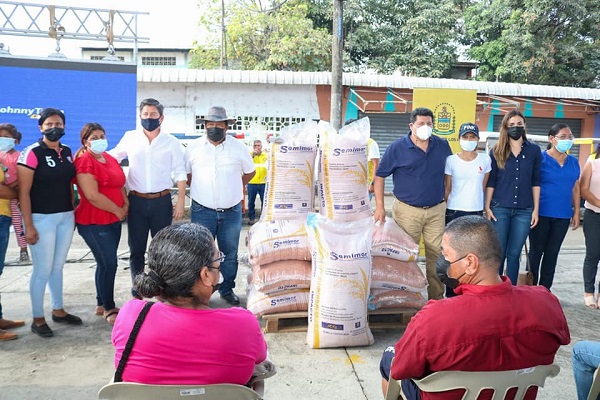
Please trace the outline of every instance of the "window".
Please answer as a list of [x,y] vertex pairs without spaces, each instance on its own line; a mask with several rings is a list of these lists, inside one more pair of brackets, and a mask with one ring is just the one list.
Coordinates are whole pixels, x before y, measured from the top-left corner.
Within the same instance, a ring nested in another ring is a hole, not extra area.
[[142,65],[149,66],[176,66],[176,57],[142,57]]
[[[247,116],[238,116],[236,123],[231,126],[228,131],[237,133],[257,131],[272,133],[277,133],[284,127],[306,121],[306,118],[300,117],[269,117]],[[202,115],[196,115],[196,121],[195,130],[197,134],[203,134],[205,129],[204,124],[197,123],[199,119],[205,117]]]
[[[91,57],[90,55],[90,60],[102,61],[106,56],[98,56],[92,55]],[[118,56],[118,58],[120,61],[124,61],[124,57],[122,56]]]

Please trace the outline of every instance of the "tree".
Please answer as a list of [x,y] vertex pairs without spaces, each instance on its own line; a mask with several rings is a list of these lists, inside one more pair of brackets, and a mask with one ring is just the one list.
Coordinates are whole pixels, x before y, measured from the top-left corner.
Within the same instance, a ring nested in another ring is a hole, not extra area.
[[[455,64],[459,33],[459,26],[457,22],[460,15],[460,7],[463,2],[455,2],[451,0],[415,0],[408,2],[393,0],[349,0],[344,3],[344,25],[346,58],[345,63],[347,71],[363,71],[369,68],[381,73],[391,73],[399,71],[408,75],[435,77],[446,76],[450,69]],[[331,0],[308,0],[311,5],[309,16],[317,26],[331,29]]]
[[[233,64],[242,69],[308,71],[321,71],[330,69],[331,61],[331,37],[325,29],[314,28],[311,20],[307,18],[308,7],[302,0],[292,0],[273,2],[241,0],[226,2],[226,25],[227,57]],[[220,1],[210,0],[202,0],[201,5],[206,11],[200,23],[210,32],[205,45],[196,45],[192,52],[192,58],[190,64],[193,68],[215,68],[219,67],[220,43],[220,26],[221,14]]]
[[598,21],[600,17],[600,3],[596,0],[584,0],[576,2],[569,0],[486,0],[472,3],[465,11],[465,44],[470,45],[469,56],[479,62],[478,79],[537,84],[593,87],[598,85],[598,73],[600,65],[600,38]]

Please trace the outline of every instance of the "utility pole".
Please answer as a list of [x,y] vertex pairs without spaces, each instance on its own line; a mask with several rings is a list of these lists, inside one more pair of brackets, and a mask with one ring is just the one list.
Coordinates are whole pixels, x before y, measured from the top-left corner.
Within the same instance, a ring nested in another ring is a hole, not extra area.
[[342,125],[342,89],[343,53],[343,0],[333,0],[333,32],[332,55],[331,91],[331,105],[330,122],[335,130],[339,130]]

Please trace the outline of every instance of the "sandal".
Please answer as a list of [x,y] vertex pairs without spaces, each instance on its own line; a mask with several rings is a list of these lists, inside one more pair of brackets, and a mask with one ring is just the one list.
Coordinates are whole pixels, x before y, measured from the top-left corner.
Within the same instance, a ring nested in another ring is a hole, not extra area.
[[[584,294],[584,305],[592,309],[596,309],[598,308],[598,304],[596,302],[595,298],[593,294]],[[599,301],[600,303],[600,298]]]
[[95,315],[99,316],[103,316],[105,311],[103,306],[99,305],[95,307]]
[[103,317],[110,325],[114,325],[115,322],[118,314],[120,310],[119,308],[115,308],[104,312]]

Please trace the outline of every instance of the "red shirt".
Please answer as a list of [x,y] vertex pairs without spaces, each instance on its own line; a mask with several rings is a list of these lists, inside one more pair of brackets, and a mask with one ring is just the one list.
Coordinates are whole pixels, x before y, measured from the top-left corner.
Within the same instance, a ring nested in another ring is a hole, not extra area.
[[[397,380],[411,378],[419,379],[436,371],[458,370],[463,371],[491,371],[512,370],[553,363],[555,354],[560,346],[569,344],[570,336],[566,320],[558,299],[543,286],[512,286],[508,278],[502,277],[504,283],[490,286],[476,285],[460,285],[454,290],[459,296],[446,299],[429,301],[412,319],[402,337],[395,346],[395,356],[390,375]],[[422,400],[447,400],[462,399],[462,390],[437,394],[421,392]],[[525,399],[535,399],[537,388],[529,390]],[[479,400],[492,398],[483,394]]]
[[[99,192],[115,203],[117,206],[122,207],[124,203],[122,189],[125,183],[125,176],[117,160],[107,153],[102,153],[107,163],[102,163],[93,157],[89,152],[85,152],[75,160],[75,168],[77,174],[89,174],[93,175],[97,182]],[[77,185],[80,198],[80,202],[75,211],[75,223],[85,225],[103,225],[118,222],[119,220],[115,214],[100,209],[92,205],[86,197],[84,192],[81,187]]]

